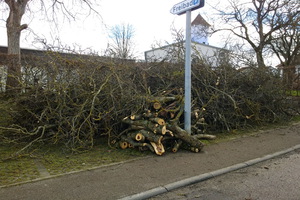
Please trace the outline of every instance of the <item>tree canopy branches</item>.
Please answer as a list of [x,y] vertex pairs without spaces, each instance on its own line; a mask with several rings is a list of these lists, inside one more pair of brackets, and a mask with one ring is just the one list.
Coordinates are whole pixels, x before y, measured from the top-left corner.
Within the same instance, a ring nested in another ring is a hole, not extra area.
[[134,27],[130,24],[122,24],[116,25],[110,28],[109,37],[112,41],[108,44],[107,53],[110,56],[123,59],[129,59],[133,58],[134,44],[133,40],[135,31],[134,32]]
[[230,6],[227,7],[225,11],[220,10],[219,12],[222,18],[226,25],[214,31],[219,31],[224,30],[229,31],[238,37],[246,41],[252,48],[256,54],[256,59],[259,67],[264,67],[265,63],[263,54],[267,49],[270,44],[274,41],[275,36],[278,32],[282,32],[288,28],[291,28],[290,24],[293,24],[295,20],[299,22],[300,14],[299,9],[300,5],[299,1],[294,0],[290,1],[286,0],[265,0],[261,1],[257,0],[253,0],[245,3],[240,1],[230,0]]

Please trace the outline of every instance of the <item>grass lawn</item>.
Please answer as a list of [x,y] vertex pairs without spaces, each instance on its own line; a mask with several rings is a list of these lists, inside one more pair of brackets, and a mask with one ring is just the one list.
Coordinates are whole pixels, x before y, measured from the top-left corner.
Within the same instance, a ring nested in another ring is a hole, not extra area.
[[119,149],[113,149],[104,144],[98,144],[91,150],[86,152],[74,154],[64,150],[64,147],[56,145],[37,146],[24,154],[20,157],[11,157],[15,152],[21,148],[14,145],[2,145],[0,147],[0,186],[2,186],[36,179],[41,177],[37,163],[41,164],[47,171],[49,175],[55,175],[92,168],[137,158],[150,155],[150,152],[140,152],[135,149],[127,149],[123,150]]

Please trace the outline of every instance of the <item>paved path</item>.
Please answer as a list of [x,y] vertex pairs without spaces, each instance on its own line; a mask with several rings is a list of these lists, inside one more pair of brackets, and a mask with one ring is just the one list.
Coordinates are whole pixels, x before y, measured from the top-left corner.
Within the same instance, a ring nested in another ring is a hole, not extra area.
[[205,147],[203,153],[194,153],[183,151],[177,152],[176,154],[168,153],[160,157],[155,155],[142,159],[113,165],[96,169],[33,182],[10,187],[0,188],[0,199],[7,200],[37,200],[41,199],[46,200],[85,200],[92,199],[109,200],[122,198],[185,179],[207,173],[254,159],[286,149],[294,146],[300,144],[300,125],[299,123],[292,126],[264,132],[259,132],[253,136],[245,137]]
[[300,149],[287,154],[248,167],[201,182],[162,194],[151,198],[151,200],[161,200],[159,199],[168,200],[269,200],[267,199],[276,200],[300,200],[300,187],[299,183],[300,177]]

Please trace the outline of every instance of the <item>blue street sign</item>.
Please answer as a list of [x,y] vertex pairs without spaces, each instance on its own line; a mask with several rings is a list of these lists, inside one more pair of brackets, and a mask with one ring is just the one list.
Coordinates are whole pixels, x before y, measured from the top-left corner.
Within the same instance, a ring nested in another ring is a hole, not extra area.
[[180,15],[185,13],[186,11],[191,10],[191,11],[199,8],[203,7],[205,3],[205,0],[187,0],[183,1],[173,6],[171,10],[169,11],[173,14],[175,14]]

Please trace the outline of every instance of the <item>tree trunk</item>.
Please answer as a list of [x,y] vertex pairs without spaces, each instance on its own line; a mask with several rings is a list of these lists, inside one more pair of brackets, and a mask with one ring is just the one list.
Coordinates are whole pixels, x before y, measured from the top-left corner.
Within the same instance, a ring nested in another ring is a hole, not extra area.
[[21,62],[20,41],[21,31],[27,28],[26,24],[21,25],[21,20],[23,15],[25,11],[26,6],[29,0],[18,1],[12,0],[6,0],[4,1],[8,4],[10,11],[9,16],[6,22],[8,43],[8,53],[7,51],[8,57],[8,66],[6,87],[6,91],[12,91],[16,89],[18,90],[20,89],[21,73]]
[[266,67],[264,61],[262,50],[263,49],[257,49],[256,52],[257,63],[259,68],[262,68]]

